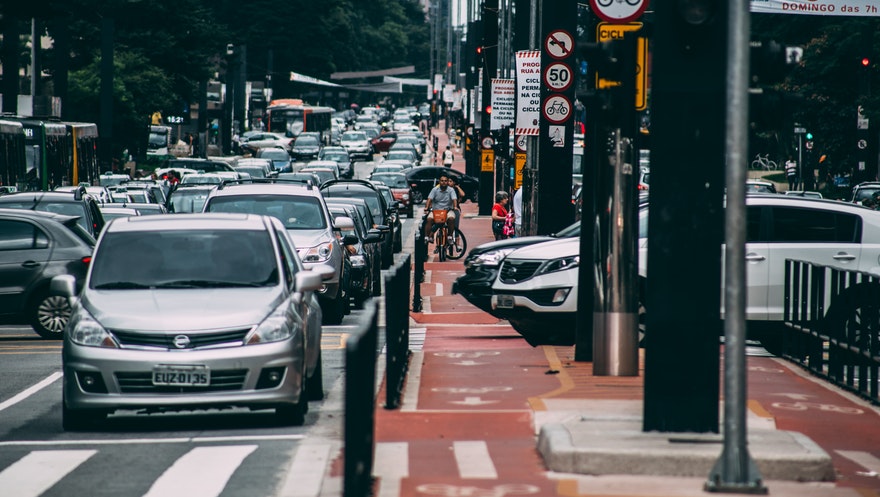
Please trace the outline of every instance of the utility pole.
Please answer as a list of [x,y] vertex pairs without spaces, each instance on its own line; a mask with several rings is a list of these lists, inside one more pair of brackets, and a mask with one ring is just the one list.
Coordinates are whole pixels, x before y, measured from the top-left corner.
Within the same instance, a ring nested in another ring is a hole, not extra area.
[[[498,12],[499,0],[484,0],[482,16],[483,32],[482,48],[483,70],[482,78],[481,123],[478,143],[483,143],[484,139],[492,137],[490,129],[491,119],[491,79],[496,76],[498,61]],[[493,202],[495,182],[494,174],[495,170],[494,159],[490,159],[485,150],[481,150],[478,199],[480,215],[490,215]]]

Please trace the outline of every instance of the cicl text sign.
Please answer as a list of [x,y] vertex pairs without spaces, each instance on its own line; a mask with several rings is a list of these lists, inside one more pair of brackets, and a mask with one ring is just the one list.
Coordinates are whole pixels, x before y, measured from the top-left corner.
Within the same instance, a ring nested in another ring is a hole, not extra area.
[[[637,37],[635,96],[635,110],[643,110],[647,109],[647,89],[648,39],[644,37]],[[644,23],[636,22],[621,24],[615,24],[603,22],[597,24],[597,41],[602,42],[619,40],[629,33],[639,31]],[[604,89],[619,86],[620,82],[603,78],[597,72],[596,77],[596,89]],[[634,33],[628,36],[636,36]]]
[[517,51],[516,56],[516,78],[517,82],[516,105],[517,112],[516,117],[515,135],[528,135],[537,136],[539,132],[539,125],[541,89],[541,55],[539,51]]
[[491,83],[491,103],[492,111],[490,121],[490,130],[499,130],[504,126],[511,127],[514,123],[516,104],[516,87],[514,79],[508,79],[492,78]]

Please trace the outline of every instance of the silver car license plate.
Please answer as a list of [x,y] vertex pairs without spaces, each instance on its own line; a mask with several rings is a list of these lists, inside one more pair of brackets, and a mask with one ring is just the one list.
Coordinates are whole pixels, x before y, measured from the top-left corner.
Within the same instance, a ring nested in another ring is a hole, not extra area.
[[511,295],[497,295],[497,308],[502,309],[510,309],[514,308],[514,297]]
[[204,365],[158,365],[153,368],[152,377],[153,385],[162,386],[196,386],[198,387],[210,385],[210,372],[208,367]]

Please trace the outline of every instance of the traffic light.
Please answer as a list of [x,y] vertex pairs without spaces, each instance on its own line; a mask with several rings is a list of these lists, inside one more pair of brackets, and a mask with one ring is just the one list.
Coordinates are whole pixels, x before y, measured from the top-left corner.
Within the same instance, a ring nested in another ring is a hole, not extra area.
[[490,115],[491,115],[492,111],[492,106],[490,105],[486,105],[484,108],[484,110],[485,114]]
[[811,132],[807,132],[805,135],[806,140],[810,141],[813,140],[813,135]]
[[859,96],[867,96],[871,94],[871,73],[872,65],[870,57],[864,56],[859,59],[858,74]]

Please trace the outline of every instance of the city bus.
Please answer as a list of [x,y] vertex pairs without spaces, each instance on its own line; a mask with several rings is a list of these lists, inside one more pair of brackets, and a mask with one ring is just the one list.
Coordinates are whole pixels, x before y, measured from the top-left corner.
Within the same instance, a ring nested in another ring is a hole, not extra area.
[[20,122],[5,120],[0,120],[0,189],[0,193],[6,191],[23,190],[27,184],[26,175],[25,142],[24,128]]
[[306,104],[300,99],[279,99],[270,101],[267,111],[267,132],[282,133],[288,137],[295,137],[304,131],[321,133],[322,143],[329,144],[332,125],[332,116],[335,111],[332,107],[313,106]]
[[76,185],[85,182],[97,186],[100,173],[98,157],[98,129],[96,123],[72,122],[65,122],[70,137],[69,142],[71,147],[70,152],[71,184]]

